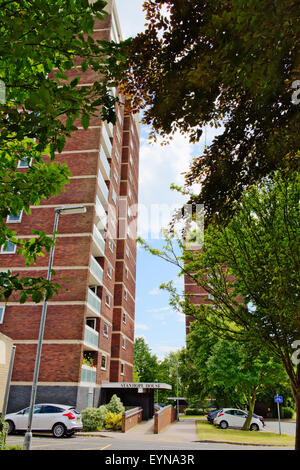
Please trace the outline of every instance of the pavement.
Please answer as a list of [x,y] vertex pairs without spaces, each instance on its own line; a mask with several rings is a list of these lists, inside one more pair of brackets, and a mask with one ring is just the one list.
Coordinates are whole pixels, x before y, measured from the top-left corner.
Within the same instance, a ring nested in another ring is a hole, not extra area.
[[[77,435],[90,436],[96,436],[108,438],[115,438],[128,441],[145,441],[183,443],[190,443],[201,442],[196,431],[196,420],[194,419],[181,417],[179,421],[176,421],[169,425],[158,434],[153,434],[154,426],[154,418],[148,421],[143,421],[125,433],[120,432],[112,432],[104,430],[97,432],[87,432],[77,433]],[[278,432],[277,424],[276,421],[269,421],[264,429],[265,432]],[[294,434],[295,424],[296,423],[290,422],[291,428],[287,429],[284,425],[284,423],[281,423],[283,433]],[[204,442],[215,442],[221,444],[223,441],[201,441]]]
[[76,435],[108,437],[129,440],[148,440],[170,442],[192,442],[199,441],[196,431],[196,421],[193,419],[185,419],[181,418],[180,421],[175,421],[164,429],[158,434],[153,434],[154,426],[154,419],[147,421],[143,421],[125,433],[119,432],[102,431],[96,432],[78,432]]

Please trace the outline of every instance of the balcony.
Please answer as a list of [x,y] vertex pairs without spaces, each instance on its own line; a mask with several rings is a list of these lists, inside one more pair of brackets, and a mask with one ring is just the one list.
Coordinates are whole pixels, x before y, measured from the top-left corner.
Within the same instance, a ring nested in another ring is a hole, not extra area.
[[107,125],[106,127],[105,122],[102,126],[101,146],[105,151],[108,158],[110,158],[112,153],[112,145],[109,136],[110,129]]
[[89,285],[101,286],[103,282],[103,270],[99,264],[92,255],[91,257],[90,266]]
[[107,157],[103,148],[103,146],[100,150],[99,154],[100,158],[99,160],[100,170],[105,180],[109,180],[110,178],[110,166],[108,162]]
[[97,180],[98,184],[97,191],[97,195],[100,201],[105,208],[107,207],[108,203],[108,192],[109,194],[108,188],[102,175],[99,169],[98,174],[98,176]]
[[96,195],[96,215],[95,222],[99,230],[105,230],[107,225],[107,215],[103,206],[98,197]]
[[96,384],[96,368],[94,368],[84,365],[82,365],[81,372],[81,382],[92,384]]
[[87,306],[87,316],[93,317],[94,316],[100,317],[101,307],[101,299],[90,289],[88,289]]
[[84,345],[84,350],[97,351],[98,349],[99,333],[95,330],[87,325],[85,325]]
[[94,224],[93,234],[92,251],[92,255],[96,257],[103,257],[105,252],[105,242],[101,234],[95,225]]
[[111,122],[104,121],[104,124],[106,128],[107,134],[108,132],[109,137],[113,138],[114,126]]

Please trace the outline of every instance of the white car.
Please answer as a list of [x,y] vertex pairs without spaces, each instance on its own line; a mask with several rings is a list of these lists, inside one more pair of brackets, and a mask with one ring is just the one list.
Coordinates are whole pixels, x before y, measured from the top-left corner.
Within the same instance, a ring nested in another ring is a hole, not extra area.
[[[38,404],[34,406],[32,424],[32,431],[51,431],[54,437],[59,438],[72,435],[83,428],[81,414],[71,406],[58,404]],[[28,423],[29,407],[14,413],[5,415],[5,420],[8,424],[8,434],[11,434],[17,431],[26,431]]]
[[[247,412],[237,409],[228,408],[224,408],[218,413],[213,422],[216,426],[217,424],[221,429],[225,429],[229,427],[233,427],[242,428],[245,422],[247,416]],[[250,430],[254,430],[258,431],[263,428],[263,424],[260,419],[253,417],[250,424]]]

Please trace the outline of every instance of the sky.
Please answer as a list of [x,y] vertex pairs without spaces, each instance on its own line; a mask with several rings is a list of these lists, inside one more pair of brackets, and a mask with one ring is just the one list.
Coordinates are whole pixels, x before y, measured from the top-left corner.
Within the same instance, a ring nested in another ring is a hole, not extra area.
[[[169,188],[171,184],[182,185],[184,180],[182,173],[188,170],[191,159],[199,154],[204,145],[204,136],[197,145],[190,144],[187,137],[177,134],[170,145],[161,146],[159,141],[155,144],[149,142],[149,129],[141,125],[140,153],[139,190],[139,234],[151,247],[160,249],[163,245],[160,229],[166,226],[170,216],[172,208],[181,206],[184,202],[183,196]],[[170,352],[175,351],[185,346],[185,320],[184,315],[173,310],[169,305],[169,297],[168,293],[159,289],[161,283],[173,280],[179,290],[183,291],[183,279],[178,277],[178,269],[165,261],[148,253],[143,248],[138,247],[137,261],[135,331],[135,337],[143,337],[153,353],[161,360]],[[144,30],[145,19],[142,7],[144,0],[116,0],[123,40]],[[206,138],[208,144],[211,137],[210,131],[207,131]]]

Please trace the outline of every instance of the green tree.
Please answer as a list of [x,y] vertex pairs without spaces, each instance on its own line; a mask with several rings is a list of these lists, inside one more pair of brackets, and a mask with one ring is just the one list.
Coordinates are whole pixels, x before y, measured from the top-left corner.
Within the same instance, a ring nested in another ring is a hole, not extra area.
[[296,405],[297,415],[295,447],[300,449],[300,364],[295,349],[300,339],[299,304],[299,251],[300,223],[299,210],[300,174],[297,172],[288,178],[278,174],[272,179],[266,179],[245,191],[235,215],[226,227],[210,225],[205,232],[205,239],[202,249],[196,252],[184,249],[184,245],[179,241],[183,254],[174,257],[174,249],[170,249],[170,239],[167,244],[165,251],[149,250],[153,253],[178,266],[182,275],[186,274],[199,286],[214,297],[211,302],[196,307],[188,296],[182,299],[170,283],[164,285],[171,293],[171,305],[198,319],[207,325],[217,334],[222,335],[226,339],[244,342],[269,352],[270,355],[281,360],[288,376]]
[[299,90],[295,89],[299,75],[300,6],[298,0],[255,0],[251,1],[229,0],[148,0],[144,2],[147,20],[146,31],[135,36],[128,57],[128,66],[124,80],[124,89],[132,98],[134,107],[143,110],[143,123],[153,126],[153,135],[171,136],[176,131],[189,132],[192,142],[198,141],[205,127],[213,126],[225,128],[192,164],[190,172],[186,176],[187,187],[196,182],[201,184],[201,192],[190,200],[205,204],[206,218],[225,218],[231,214],[245,187],[259,181],[261,177],[271,174],[276,169],[299,168]]
[[154,382],[157,380],[158,370],[158,360],[156,355],[152,354],[151,350],[146,342],[143,337],[139,337],[135,339],[134,346],[134,360],[137,371],[141,382]]
[[279,386],[283,385],[286,381],[287,377],[280,360],[275,360],[269,353],[242,343],[219,339],[212,348],[211,354],[207,362],[207,379],[211,387],[215,386],[219,386],[223,387],[225,391],[229,390],[233,390],[241,396],[242,403],[247,404],[248,410],[248,415],[244,424],[243,429],[248,430],[250,425],[256,401],[257,395],[266,390],[275,383]]
[[[31,206],[60,193],[68,182],[71,175],[66,165],[54,161],[56,152],[62,152],[67,138],[81,126],[86,130],[93,115],[111,122],[115,122],[114,105],[116,100],[110,92],[125,60],[122,46],[117,46],[112,42],[99,41],[92,38],[94,19],[103,20],[105,1],[99,0],[92,3],[87,0],[56,0],[49,2],[37,0],[24,0],[16,1],[0,0],[0,83],[5,85],[5,94],[0,103],[0,245],[14,244],[28,265],[35,262],[37,257],[50,250],[53,240],[42,231],[34,231],[31,240],[21,238],[5,224],[6,217],[11,214],[16,215],[22,210],[29,215]],[[21,303],[31,296],[34,302],[39,302],[45,294],[49,299],[59,286],[42,278],[20,277],[9,272],[1,275],[0,299],[7,300],[14,292],[21,292]],[[80,86],[80,73],[89,70],[95,73],[95,82],[90,86]],[[26,161],[30,167],[25,172],[17,170],[19,160]]]

